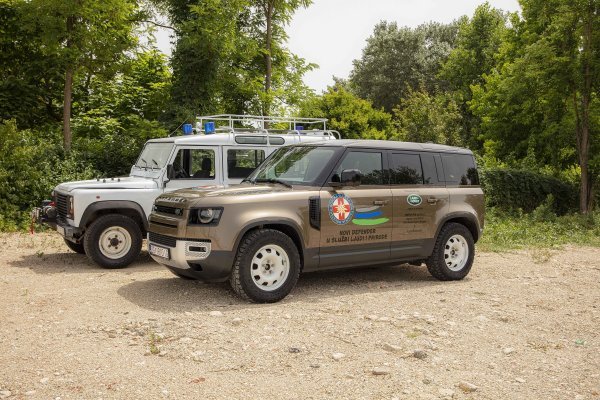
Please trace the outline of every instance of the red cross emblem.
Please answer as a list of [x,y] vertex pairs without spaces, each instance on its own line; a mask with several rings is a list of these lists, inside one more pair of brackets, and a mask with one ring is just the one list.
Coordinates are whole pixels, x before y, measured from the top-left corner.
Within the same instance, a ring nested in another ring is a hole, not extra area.
[[344,194],[336,194],[330,199],[329,204],[329,215],[333,222],[340,225],[348,223],[352,216],[354,211],[352,200]]

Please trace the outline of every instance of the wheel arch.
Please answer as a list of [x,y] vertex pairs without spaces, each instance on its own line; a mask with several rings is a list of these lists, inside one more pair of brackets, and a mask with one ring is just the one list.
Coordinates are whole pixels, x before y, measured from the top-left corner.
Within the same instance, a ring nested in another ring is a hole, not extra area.
[[467,228],[471,232],[473,239],[475,243],[479,240],[480,236],[480,232],[479,223],[475,215],[466,212],[462,213],[458,212],[459,213],[452,213],[446,216],[440,223],[437,228],[435,238],[437,238],[443,226],[448,223],[452,222],[461,224]]
[[240,232],[236,238],[233,251],[237,252],[242,239],[245,235],[254,230],[259,229],[271,229],[280,231],[290,237],[298,250],[301,262],[301,269],[304,265],[305,255],[305,249],[303,237],[300,232],[301,232],[300,228],[294,220],[282,219],[277,219],[275,220],[267,220],[257,221],[247,224]]
[[137,222],[143,234],[147,232],[148,222],[144,211],[141,205],[133,201],[117,200],[108,200],[106,201],[94,202],[87,207],[82,216],[80,224],[81,228],[86,228],[95,220],[102,215],[113,214],[118,214],[128,216]]

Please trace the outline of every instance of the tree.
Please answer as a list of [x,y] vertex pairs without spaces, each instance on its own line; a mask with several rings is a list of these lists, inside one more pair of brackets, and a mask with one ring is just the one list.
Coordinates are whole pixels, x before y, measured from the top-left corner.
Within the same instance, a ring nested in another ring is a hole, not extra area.
[[569,1],[565,0],[522,0],[523,18],[513,17],[514,33],[509,43],[501,48],[498,67],[485,77],[485,83],[473,86],[472,112],[481,118],[482,135],[487,141],[486,147],[504,156],[513,156],[518,159],[531,154],[543,162],[554,166],[558,169],[566,169],[572,162],[577,164],[581,173],[580,194],[580,212],[587,213],[592,207],[594,181],[598,179],[600,162],[599,149],[599,106],[597,97],[600,68],[600,29],[599,4],[592,0]]
[[24,22],[30,31],[39,34],[40,40],[44,47],[45,54],[56,55],[64,77],[63,104],[63,125],[64,147],[69,152],[72,143],[71,122],[72,92],[74,79],[81,70],[86,70],[91,73],[113,74],[125,51],[132,48],[136,42],[132,31],[139,16],[135,0],[91,0],[87,1],[77,0],[32,0],[25,4],[27,11],[24,15]]
[[454,47],[458,25],[456,22],[447,25],[436,23],[423,24],[414,29],[405,27],[400,29],[396,23],[381,22],[375,26],[373,35],[367,39],[367,44],[360,59],[354,61],[354,67],[350,76],[350,84],[354,91],[361,97],[371,100],[375,107],[382,107],[390,113],[403,97],[404,98],[411,88],[424,87],[427,91],[433,92],[440,83],[436,77],[440,67]]
[[328,128],[340,131],[344,139],[386,139],[393,135],[392,116],[381,109],[374,109],[370,101],[358,98],[339,83],[329,87],[322,96],[314,96],[303,103],[300,108],[300,117],[328,118]]
[[483,83],[485,73],[489,74],[496,65],[496,56],[507,32],[507,14],[498,9],[494,9],[487,2],[477,7],[472,18],[462,18],[459,23],[456,45],[441,68],[439,75],[444,87],[452,92],[460,108],[463,124],[462,130],[463,136],[462,140],[464,144],[474,149],[481,148],[481,144],[477,137],[477,133],[480,122],[472,113],[468,105],[472,98],[471,86]]
[[401,100],[399,105],[394,110],[394,122],[397,132],[392,138],[398,140],[423,143],[428,142],[457,146],[462,145],[461,139],[462,119],[458,106],[450,95],[443,93],[435,95],[429,95],[424,89],[417,91],[410,90],[407,97]]

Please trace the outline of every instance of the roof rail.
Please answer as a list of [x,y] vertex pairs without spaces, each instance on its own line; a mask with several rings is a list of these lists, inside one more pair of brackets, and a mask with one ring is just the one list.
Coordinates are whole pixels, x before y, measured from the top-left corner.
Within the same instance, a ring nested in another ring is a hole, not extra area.
[[[327,118],[321,118],[282,117],[268,116],[244,115],[230,114],[220,114],[216,115],[202,116],[197,117],[196,132],[205,133],[205,122],[214,122],[214,131],[221,132],[237,133],[241,131],[245,133],[257,132],[266,133],[298,133],[302,130],[312,131],[310,130],[327,131]],[[277,125],[277,128],[271,128],[270,125]],[[287,125],[287,129],[281,129],[283,126]]]

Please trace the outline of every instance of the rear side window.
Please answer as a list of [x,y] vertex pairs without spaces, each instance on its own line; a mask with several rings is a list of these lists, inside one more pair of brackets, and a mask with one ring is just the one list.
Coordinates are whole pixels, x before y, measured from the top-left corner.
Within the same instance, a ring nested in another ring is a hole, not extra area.
[[227,150],[227,156],[228,178],[234,179],[245,178],[265,159],[265,152],[261,150],[241,149]]
[[442,159],[445,177],[447,184],[464,185],[479,185],[479,179],[473,156],[464,154],[442,154]]
[[391,159],[391,166],[390,170],[391,178],[391,184],[423,184],[423,174],[420,155],[416,154],[398,153],[393,153]]

